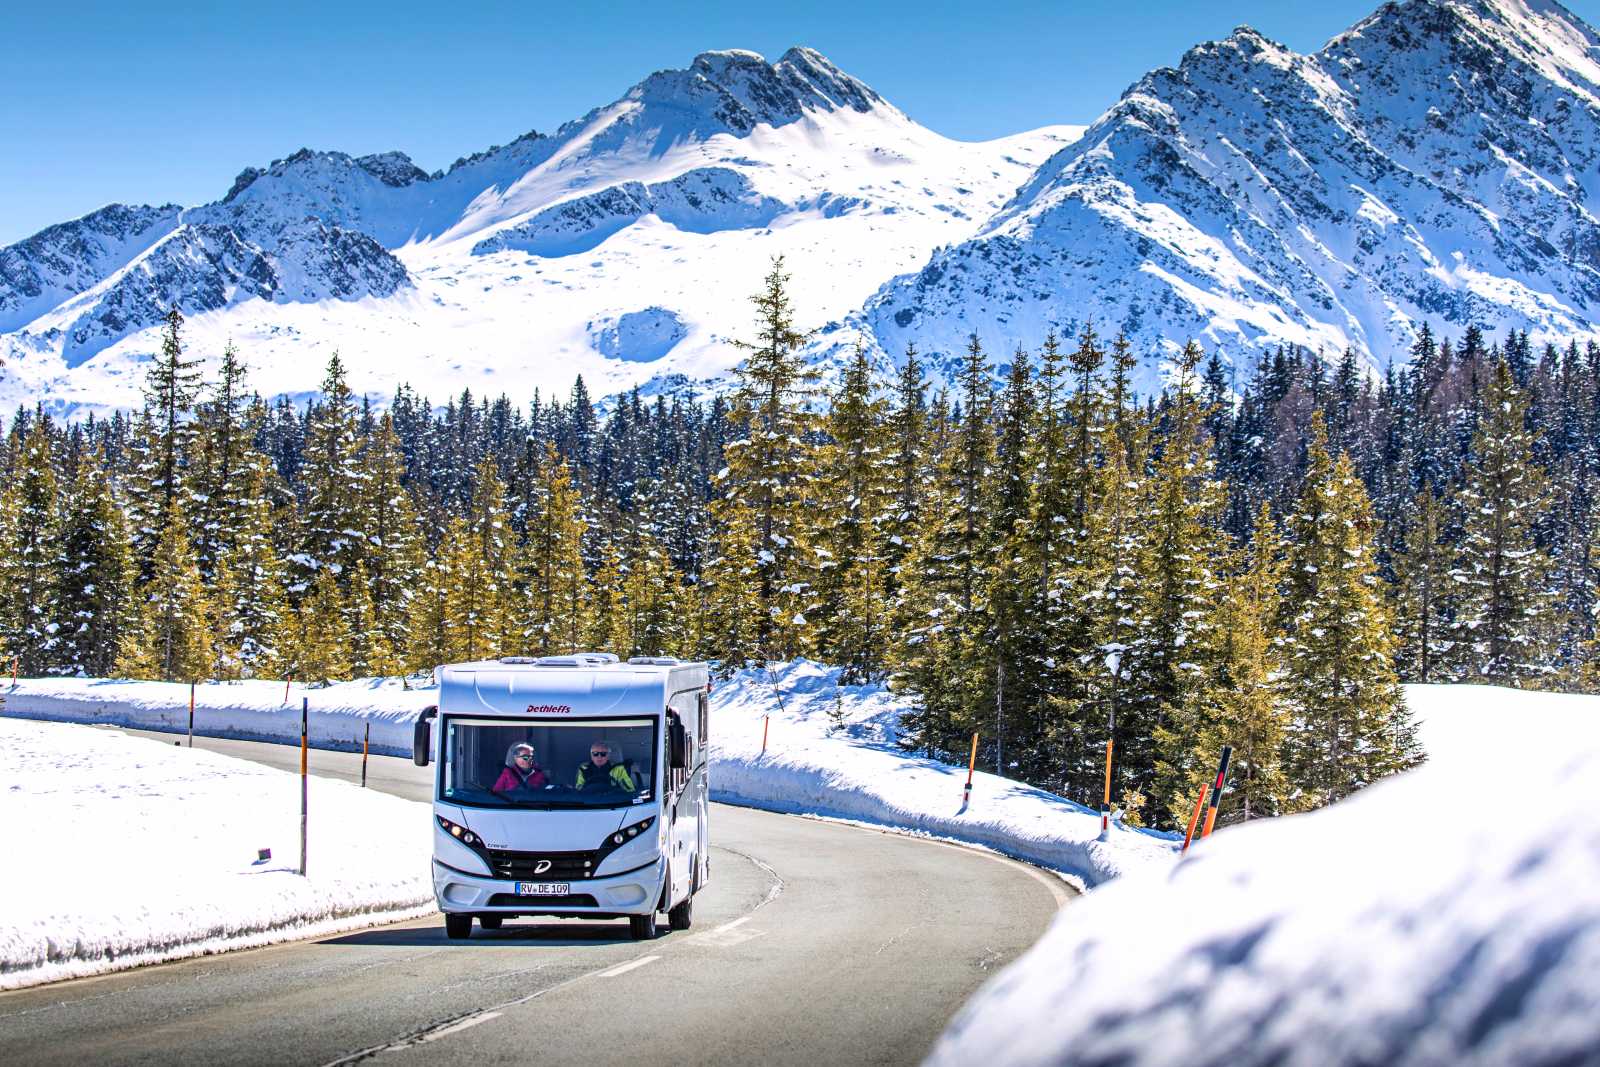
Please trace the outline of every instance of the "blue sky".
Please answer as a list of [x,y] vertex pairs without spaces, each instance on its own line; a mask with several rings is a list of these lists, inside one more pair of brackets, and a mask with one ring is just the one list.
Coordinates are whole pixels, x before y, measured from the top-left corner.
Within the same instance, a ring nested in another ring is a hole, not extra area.
[[[978,140],[1057,122],[1088,122],[1146,69],[1175,62],[1186,48],[1245,23],[1300,51],[1310,51],[1375,8],[1377,0],[1280,0],[1009,3],[871,2],[768,5],[711,0],[691,5],[614,0],[598,5],[384,3],[156,4],[11,0],[0,15],[0,246],[110,202],[196,204],[220,197],[243,166],[264,164],[304,146],[363,153],[400,148],[428,171],[532,129],[546,131],[618,96],[652,70],[686,65],[700,50],[741,47],[775,58],[794,43],[815,47],[924,124],[948,136]],[[1593,23],[1600,22],[1600,0],[1569,0],[1569,7]]]

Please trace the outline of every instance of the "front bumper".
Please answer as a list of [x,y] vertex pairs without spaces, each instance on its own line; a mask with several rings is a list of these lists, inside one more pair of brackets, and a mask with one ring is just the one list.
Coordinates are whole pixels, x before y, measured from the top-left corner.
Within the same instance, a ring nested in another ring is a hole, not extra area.
[[[615,876],[570,881],[571,896],[563,898],[515,897],[515,882],[464,873],[434,860],[432,867],[436,898],[441,912],[454,913],[580,917],[586,916],[599,918],[651,914],[660,898],[664,866],[659,858],[647,866]],[[574,900],[582,897],[593,897],[593,904]]]

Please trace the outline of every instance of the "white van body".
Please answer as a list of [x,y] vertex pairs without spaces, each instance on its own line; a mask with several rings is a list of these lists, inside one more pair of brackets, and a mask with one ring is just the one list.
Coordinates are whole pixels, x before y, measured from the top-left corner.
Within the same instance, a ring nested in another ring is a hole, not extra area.
[[[428,714],[418,723],[416,761],[435,763],[433,880],[450,937],[468,937],[474,917],[491,930],[511,915],[630,919],[634,937],[654,937],[657,912],[666,912],[674,929],[689,926],[689,900],[709,880],[707,760],[709,672],[706,665],[661,658],[616,662],[613,656],[586,653],[535,660],[516,658],[441,666],[436,721]],[[528,769],[510,753],[532,747],[535,772],[523,779],[506,768]],[[598,766],[594,750],[608,747],[610,758]],[[673,767],[675,735],[682,767]]]

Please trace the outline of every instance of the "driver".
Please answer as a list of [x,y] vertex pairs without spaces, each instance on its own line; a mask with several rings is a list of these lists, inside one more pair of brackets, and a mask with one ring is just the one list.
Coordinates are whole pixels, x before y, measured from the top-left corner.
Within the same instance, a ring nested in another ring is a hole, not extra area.
[[612,788],[619,789],[629,793],[635,792],[636,787],[626,768],[610,762],[610,748],[608,743],[602,739],[593,742],[590,747],[590,759],[579,767],[576,778],[576,789],[594,791]]
[[543,770],[536,765],[533,746],[525,742],[511,744],[506,756],[505,765],[492,789],[494,793],[508,793],[517,789],[536,790],[543,789],[547,784],[547,778]]

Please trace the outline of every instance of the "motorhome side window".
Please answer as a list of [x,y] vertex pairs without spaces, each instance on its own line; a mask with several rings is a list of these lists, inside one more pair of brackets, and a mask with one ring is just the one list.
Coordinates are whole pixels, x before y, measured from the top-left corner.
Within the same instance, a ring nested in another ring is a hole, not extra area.
[[617,807],[643,803],[654,797],[655,754],[658,741],[655,721],[646,719],[505,722],[449,716],[444,723],[444,747],[440,766],[442,799],[469,806],[515,808]]

